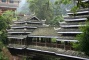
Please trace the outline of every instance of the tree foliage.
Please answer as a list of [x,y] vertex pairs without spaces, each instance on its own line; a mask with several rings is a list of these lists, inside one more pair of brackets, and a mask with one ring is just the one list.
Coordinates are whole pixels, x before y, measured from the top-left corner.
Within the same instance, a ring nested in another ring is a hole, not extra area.
[[56,2],[55,3],[60,5],[61,4],[70,4],[72,0],[56,0]]
[[4,19],[7,24],[10,24],[11,23],[13,18],[14,18],[15,13],[11,10],[8,10],[6,11],[1,15],[3,19]]
[[48,0],[28,0],[30,4],[30,8],[31,12],[35,13],[38,18],[42,19],[46,19],[48,23],[51,19],[52,19],[53,15],[52,7],[50,1]]
[[87,25],[86,26],[80,27],[80,30],[84,33],[77,35],[77,40],[80,42],[77,44],[77,48],[81,51],[86,53],[85,54],[89,55],[89,22],[85,24]]
[[55,16],[53,19],[52,19],[50,23],[52,27],[53,26],[59,26],[59,22],[60,22],[64,21],[63,17],[60,15]]
[[9,28],[9,24],[11,24],[12,20],[14,17],[14,12],[10,10],[6,11],[0,16],[0,33],[1,31],[0,36],[0,41],[3,41],[1,42],[6,43],[6,37],[7,33],[6,35],[6,29]]
[[6,56],[5,58],[5,55],[4,55],[2,50],[5,45],[7,42],[7,37],[6,30],[9,26],[9,25],[12,21],[12,20],[14,17],[13,11],[8,11],[10,10],[6,11],[0,16],[0,60],[8,60]]
[[7,26],[6,24],[7,24],[5,20],[4,21],[3,17],[0,16],[0,31],[5,30]]

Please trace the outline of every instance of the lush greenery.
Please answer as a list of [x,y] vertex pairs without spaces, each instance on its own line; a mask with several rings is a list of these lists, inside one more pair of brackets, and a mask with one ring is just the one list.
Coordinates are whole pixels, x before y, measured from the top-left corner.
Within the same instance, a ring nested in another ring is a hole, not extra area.
[[[89,22],[87,20],[86,26],[80,27],[79,26],[80,30],[84,33],[80,34],[79,33],[76,37],[76,38],[79,42],[73,44],[74,46],[73,47],[78,50],[83,52],[87,55],[89,55]],[[76,14],[76,11],[79,10],[80,7],[87,8],[89,7],[89,4],[88,3],[84,3],[80,1],[82,0],[78,0],[78,2],[77,6],[74,7],[70,10]]]
[[4,48],[6,43],[7,45],[7,37],[6,30],[9,26],[9,25],[12,21],[14,17],[14,15],[13,11],[8,11],[10,10],[6,11],[0,16],[0,60],[7,60],[7,58],[5,58],[4,54],[2,50],[3,50],[3,46]]
[[28,0],[29,2],[30,7],[29,7],[32,13],[35,13],[36,16],[42,20],[46,19],[47,20],[46,23],[48,23],[52,25],[52,26],[59,25],[59,21],[63,21],[63,19],[62,15],[60,11],[61,10],[60,7],[59,3],[56,2],[58,1],[53,2],[50,0],[43,0],[45,1],[41,0]]
[[47,21],[48,23],[50,19],[51,20],[53,16],[52,7],[52,6],[49,0],[29,0],[30,2],[30,8],[31,12],[35,13],[38,18],[43,19],[47,19]]
[[76,47],[74,47],[83,52],[85,52],[85,54],[89,55],[89,22],[85,24],[87,25],[86,26],[80,27],[80,28],[83,33],[78,35],[77,36],[77,40],[79,41],[77,45],[76,43]]
[[10,27],[9,26],[14,18],[16,18],[14,16],[14,12],[10,10],[6,11],[0,16],[0,41],[1,41],[6,44],[6,40],[7,42],[6,37],[6,29]]

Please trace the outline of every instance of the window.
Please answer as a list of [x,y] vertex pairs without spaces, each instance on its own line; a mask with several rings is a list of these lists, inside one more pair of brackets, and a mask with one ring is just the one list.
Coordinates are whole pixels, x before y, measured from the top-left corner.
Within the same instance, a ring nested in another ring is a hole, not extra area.
[[14,3],[14,1],[13,0],[9,0],[10,3]]
[[2,0],[2,2],[6,2],[6,0]]

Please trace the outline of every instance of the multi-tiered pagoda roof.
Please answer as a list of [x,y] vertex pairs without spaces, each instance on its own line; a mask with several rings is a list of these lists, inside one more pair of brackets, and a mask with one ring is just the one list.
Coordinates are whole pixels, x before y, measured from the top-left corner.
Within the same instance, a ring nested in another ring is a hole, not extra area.
[[[18,20],[13,23],[15,24],[10,25],[11,27],[12,28],[7,30],[8,32],[9,45],[8,46],[8,47],[12,46],[11,47],[13,46],[14,48],[15,43],[11,44],[9,43],[16,40],[17,42],[18,40],[20,44],[23,44],[22,47],[25,43],[26,38],[27,40],[27,35],[31,33],[37,28],[42,26],[42,22],[35,16],[25,16],[20,20]],[[21,48],[20,46],[19,48]],[[22,41],[23,41],[23,42],[22,43]],[[16,47],[15,46],[15,48],[16,48]]]
[[[69,41],[73,41],[77,42],[77,40],[75,38],[76,35],[79,34],[84,33],[80,31],[79,27],[81,26],[85,26],[86,22],[89,18],[89,9],[87,6],[86,8],[82,6],[80,7],[79,8],[75,13],[70,10],[67,10],[67,12],[68,16],[64,16],[64,20],[65,22],[64,23],[60,23],[61,29],[57,32],[61,34],[61,37],[59,37],[58,41],[66,41],[64,42],[68,41],[71,42]],[[85,3],[89,2],[89,0],[83,0],[80,2]],[[77,3],[79,2],[76,0],[76,4]]]

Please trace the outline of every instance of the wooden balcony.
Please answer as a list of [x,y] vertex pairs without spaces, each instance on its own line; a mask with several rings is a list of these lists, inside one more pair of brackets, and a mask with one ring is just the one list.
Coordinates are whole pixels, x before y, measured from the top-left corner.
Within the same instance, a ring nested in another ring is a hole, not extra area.
[[[53,47],[43,47],[43,46],[28,45],[28,46],[27,45],[25,49],[24,52],[27,52],[28,51],[29,54],[29,51],[35,51],[35,52],[38,52],[38,53],[41,52],[41,53],[48,53],[48,54],[52,54],[57,56],[60,56],[60,57],[67,57],[67,58],[77,59],[77,60],[88,60],[89,58],[88,56],[86,56],[83,52],[73,51],[73,50],[65,50],[60,48],[53,48]],[[20,48],[14,48],[14,51],[15,51],[15,49],[17,50],[17,49],[19,49],[21,52],[19,52],[17,51],[16,53],[20,53],[20,54],[23,54],[23,49],[20,49]],[[20,46],[20,45],[16,45],[16,46]],[[24,46],[22,46],[24,48]],[[14,45],[15,46],[15,45]],[[8,47],[9,48],[9,47]],[[22,52],[22,53],[21,53]]]
[[26,35],[8,35],[7,38],[10,39],[24,39],[28,36]]
[[[62,55],[66,55],[67,57],[70,56],[73,57],[74,55],[74,58],[78,57],[76,58],[80,57],[82,57],[78,59],[82,60],[86,60],[86,58],[89,58],[88,56],[87,56],[82,52],[78,53],[80,52],[70,50],[66,50],[58,48],[46,47],[39,46],[29,45],[27,48],[27,50],[32,50],[42,52],[48,53],[52,54],[50,53]],[[68,56],[67,56],[67,55],[68,55]]]
[[23,50],[22,49],[26,48],[26,45],[22,45],[14,44],[10,44],[6,47],[10,48],[19,49]]

